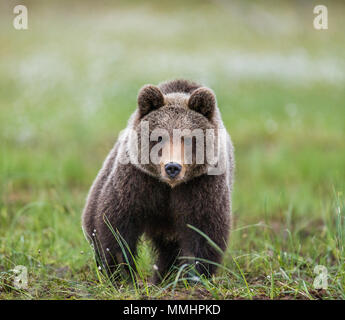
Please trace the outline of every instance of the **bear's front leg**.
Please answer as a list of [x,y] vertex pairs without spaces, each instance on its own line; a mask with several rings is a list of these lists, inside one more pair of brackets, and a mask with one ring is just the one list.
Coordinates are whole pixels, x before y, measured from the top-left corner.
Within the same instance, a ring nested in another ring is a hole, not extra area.
[[[189,185],[182,188],[176,196],[175,203],[177,208],[180,213],[180,230],[181,256],[188,257],[185,261],[195,265],[195,269],[199,275],[203,274],[208,277],[212,276],[217,270],[217,264],[221,263],[223,255],[226,249],[230,228],[230,200],[229,191],[224,183],[224,177],[205,176],[195,180]],[[191,195],[192,201],[183,197],[184,194]],[[218,189],[216,193],[214,188]],[[212,188],[211,183],[213,183],[213,189]],[[207,237],[211,240],[210,242]],[[215,247],[212,242],[216,245]]]
[[226,243],[229,229],[225,227],[220,230],[218,230],[216,235],[212,230],[207,230],[204,226],[194,225],[195,228],[201,231],[205,234],[216,244],[217,248],[202,235],[201,235],[196,231],[188,227],[185,229],[181,243],[182,250],[181,255],[186,263],[194,266],[196,273],[190,273],[191,276],[197,276],[204,275],[207,277],[211,277],[217,271],[217,264],[221,263],[224,251],[226,250]]
[[137,251],[137,244],[142,232],[137,226],[126,219],[116,219],[112,222],[108,221],[98,224],[98,228],[92,233],[92,241],[96,256],[97,265],[103,269],[110,277],[114,277],[117,272],[125,270],[125,275],[129,277],[131,273],[136,271],[135,259]]
[[178,254],[179,256],[181,250],[178,242],[173,240],[169,240],[162,236],[157,236],[152,239],[155,247],[158,252],[158,259],[154,267],[154,272],[153,283],[158,284],[162,282],[168,275],[170,271],[172,271],[173,267],[179,263],[178,258]]

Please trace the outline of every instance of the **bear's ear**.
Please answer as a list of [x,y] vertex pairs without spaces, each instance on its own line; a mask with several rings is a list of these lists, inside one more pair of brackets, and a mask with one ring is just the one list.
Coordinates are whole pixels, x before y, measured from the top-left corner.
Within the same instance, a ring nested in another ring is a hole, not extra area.
[[139,92],[137,102],[138,100],[138,107],[142,118],[144,116],[153,110],[157,109],[163,106],[164,104],[164,98],[163,94],[159,88],[155,86],[151,85],[145,85],[145,86],[141,88]]
[[190,109],[200,113],[210,120],[212,119],[216,106],[216,99],[215,95],[211,89],[205,87],[201,87],[201,88],[196,89],[191,95],[188,102],[188,106]]

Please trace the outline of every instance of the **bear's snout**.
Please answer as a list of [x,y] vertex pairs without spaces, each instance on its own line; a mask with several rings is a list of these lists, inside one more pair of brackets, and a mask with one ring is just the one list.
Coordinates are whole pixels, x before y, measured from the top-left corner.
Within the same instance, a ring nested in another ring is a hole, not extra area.
[[168,175],[170,178],[174,178],[181,172],[182,166],[180,164],[173,162],[171,162],[165,165],[165,170]]

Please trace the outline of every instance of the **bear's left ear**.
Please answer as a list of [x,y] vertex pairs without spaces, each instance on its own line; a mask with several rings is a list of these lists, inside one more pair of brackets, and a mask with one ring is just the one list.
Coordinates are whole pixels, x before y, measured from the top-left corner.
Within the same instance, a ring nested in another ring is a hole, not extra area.
[[145,86],[141,88],[139,92],[137,102],[138,100],[138,107],[142,118],[144,116],[153,110],[157,109],[163,106],[164,104],[164,98],[163,94],[159,88],[153,85],[145,85]]
[[210,120],[212,119],[216,106],[216,99],[215,95],[211,89],[204,87],[200,87],[192,93],[189,99],[188,103],[188,107],[193,110],[200,113]]

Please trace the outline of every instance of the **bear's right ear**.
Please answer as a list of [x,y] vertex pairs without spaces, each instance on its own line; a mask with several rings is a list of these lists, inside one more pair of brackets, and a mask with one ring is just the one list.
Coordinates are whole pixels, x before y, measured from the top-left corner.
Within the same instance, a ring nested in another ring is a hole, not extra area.
[[140,89],[138,96],[138,106],[141,117],[145,116],[147,114],[153,110],[157,109],[163,106],[164,104],[164,98],[163,94],[159,88],[153,85],[146,85]]

